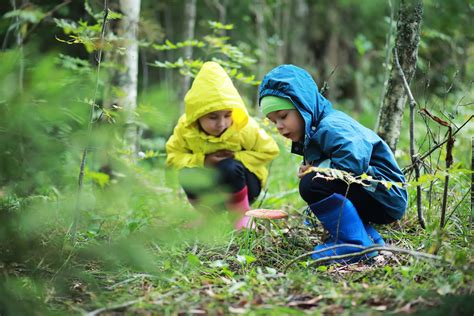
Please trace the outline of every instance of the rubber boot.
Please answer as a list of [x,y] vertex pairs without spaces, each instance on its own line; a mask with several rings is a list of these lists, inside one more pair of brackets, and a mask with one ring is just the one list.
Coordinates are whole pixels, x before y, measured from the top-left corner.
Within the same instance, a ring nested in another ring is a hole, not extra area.
[[373,226],[368,223],[364,223],[364,226],[367,233],[374,243],[380,246],[385,246],[385,242],[381,236],[378,232]]
[[249,205],[248,194],[248,189],[246,185],[242,190],[231,194],[230,200],[228,204],[228,208],[233,212],[234,212],[239,216],[234,224],[234,228],[237,230],[241,230],[243,228],[252,228],[255,226],[249,227],[251,218],[244,214],[250,209]]
[[[369,247],[375,245],[369,236],[352,202],[339,194],[332,194],[332,195],[320,201],[309,206],[321,223],[324,228],[329,231],[332,237],[330,242],[324,243],[315,247],[314,251],[323,250],[331,246],[342,244],[352,244],[365,247]],[[312,255],[315,260],[326,257],[354,253],[362,251],[363,249],[356,247],[345,246],[320,252]],[[341,259],[332,260],[331,262],[348,263],[352,263],[375,256],[378,253],[374,251],[361,256],[357,256]]]

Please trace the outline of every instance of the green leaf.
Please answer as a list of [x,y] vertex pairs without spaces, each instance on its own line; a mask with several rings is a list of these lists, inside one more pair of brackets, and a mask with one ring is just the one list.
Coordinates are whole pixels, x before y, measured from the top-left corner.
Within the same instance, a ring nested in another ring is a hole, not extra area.
[[198,257],[196,255],[189,253],[187,256],[187,260],[190,265],[193,266],[198,267],[196,266],[201,266],[202,264]]
[[28,22],[33,24],[37,24],[38,23],[45,17],[45,13],[38,9],[32,9],[28,7],[24,9],[15,10],[8,12],[2,17],[7,18],[14,18],[18,17],[19,18],[21,22]]
[[97,184],[102,188],[106,186],[109,182],[110,181],[110,177],[109,175],[104,173],[91,171],[87,169],[85,171],[85,177],[91,180]]

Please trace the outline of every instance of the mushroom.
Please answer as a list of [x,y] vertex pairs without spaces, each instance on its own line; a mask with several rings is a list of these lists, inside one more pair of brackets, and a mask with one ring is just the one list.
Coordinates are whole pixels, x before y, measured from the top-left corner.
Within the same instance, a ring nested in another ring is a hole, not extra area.
[[268,220],[264,222],[265,231],[266,230],[270,232],[270,222],[273,220],[287,218],[289,214],[281,210],[267,209],[253,209],[255,210],[251,210],[247,211],[245,215],[250,217],[264,219]]
[[281,210],[265,209],[253,209],[255,210],[251,210],[247,211],[245,215],[251,217],[265,219],[271,219],[269,220],[276,219],[280,219],[287,218],[288,214],[285,212]]

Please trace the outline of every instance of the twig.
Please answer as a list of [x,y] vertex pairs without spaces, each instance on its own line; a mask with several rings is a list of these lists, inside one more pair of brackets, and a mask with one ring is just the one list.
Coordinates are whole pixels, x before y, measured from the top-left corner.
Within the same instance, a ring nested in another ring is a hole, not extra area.
[[385,251],[395,253],[404,253],[419,258],[441,261],[446,261],[445,259],[439,256],[429,254],[406,249],[397,247],[377,246],[366,247],[358,245],[350,244],[340,244],[332,246],[326,248],[314,251],[308,252],[293,259],[282,268],[285,274],[288,268],[288,267],[297,261],[305,257],[322,252],[339,248],[348,247],[357,248],[362,250],[359,252],[352,253],[341,255],[329,256],[325,257],[315,260],[309,264],[314,264],[334,260],[348,258],[365,254],[375,251]]
[[450,220],[451,216],[454,214],[457,209],[462,203],[469,194],[470,192],[471,194],[471,189],[469,188],[463,196],[459,203],[454,207],[452,211],[448,216],[446,220],[446,222]]
[[338,66],[339,65],[336,65],[331,72],[328,77],[327,80],[324,81],[323,86],[320,90],[320,94],[324,96],[325,94],[330,88],[327,82],[329,81],[335,72]]
[[[417,159],[419,161],[421,161],[425,159],[431,155],[434,151],[441,147],[447,142],[448,142],[448,138],[446,138],[446,139],[439,143],[434,147]],[[468,123],[474,118],[474,115],[471,115],[459,128],[455,130],[452,134],[453,137]],[[401,170],[405,173],[406,173],[410,171],[414,168],[414,164],[411,165],[406,167]]]
[[142,301],[143,299],[144,298],[140,298],[138,299],[133,300],[120,304],[114,305],[107,307],[100,308],[93,311],[89,312],[84,315],[88,316],[94,316],[106,311],[110,311],[114,310],[119,309],[130,306]]
[[140,273],[139,273],[127,279],[114,284],[106,287],[106,289],[111,290],[112,290],[117,287],[131,282],[139,278],[156,278],[158,277],[150,274]]
[[57,5],[52,9],[46,13],[45,14],[42,18],[43,19],[39,20],[36,24],[35,23],[32,27],[25,35],[24,39],[26,39],[29,35],[33,33],[33,32],[42,21],[51,15],[62,7],[72,2],[72,0],[65,0],[64,2]]
[[[446,170],[449,170],[453,162],[452,150],[453,150],[455,140],[453,136],[451,124],[430,113],[426,108],[420,110],[421,113],[426,115],[439,124],[448,128],[447,136],[446,155],[445,161],[446,165]],[[445,177],[442,206],[441,212],[440,227],[442,229],[445,225],[445,219],[447,204],[449,183],[450,176],[448,172]]]
[[[416,156],[415,149],[414,123],[414,111],[416,106],[416,102],[413,96],[403,71],[399,62],[398,54],[397,49],[394,49],[394,57],[396,64],[397,68],[402,79],[404,88],[407,95],[409,99],[410,107],[410,154],[412,163],[415,169],[415,179],[418,183],[420,176],[420,170],[418,161]],[[424,229],[426,228],[425,222],[423,217],[422,200],[421,201],[422,195],[421,186],[419,183],[416,187],[417,193],[417,209],[418,219],[421,227]]]
[[[445,225],[445,220],[447,205],[449,182],[450,177],[449,172],[447,172],[445,178],[444,190],[443,195],[442,207],[441,211],[440,228],[443,228]],[[446,168],[448,171],[453,162],[452,153],[452,152],[454,145],[454,141],[455,141],[452,135],[452,128],[450,125],[448,128],[448,139],[446,149]]]

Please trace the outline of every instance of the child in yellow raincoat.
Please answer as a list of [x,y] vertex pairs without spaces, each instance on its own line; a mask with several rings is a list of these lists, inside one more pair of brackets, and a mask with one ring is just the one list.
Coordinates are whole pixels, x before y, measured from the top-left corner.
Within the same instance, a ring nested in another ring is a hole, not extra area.
[[[217,62],[205,62],[197,75],[191,88],[185,96],[185,113],[180,118],[173,132],[166,145],[167,155],[166,165],[181,169],[180,182],[190,201],[194,204],[199,202],[199,198],[204,194],[217,191],[224,186],[230,194],[227,199],[227,205],[230,210],[236,211],[239,215],[234,228],[239,229],[247,226],[249,219],[244,215],[250,204],[257,198],[268,176],[268,171],[266,166],[279,152],[277,144],[258,124],[254,119],[249,116],[243,101],[226,72]],[[188,186],[181,179],[192,177],[201,170],[206,168],[210,168],[216,171],[217,176],[210,186],[203,185],[199,188]]]

